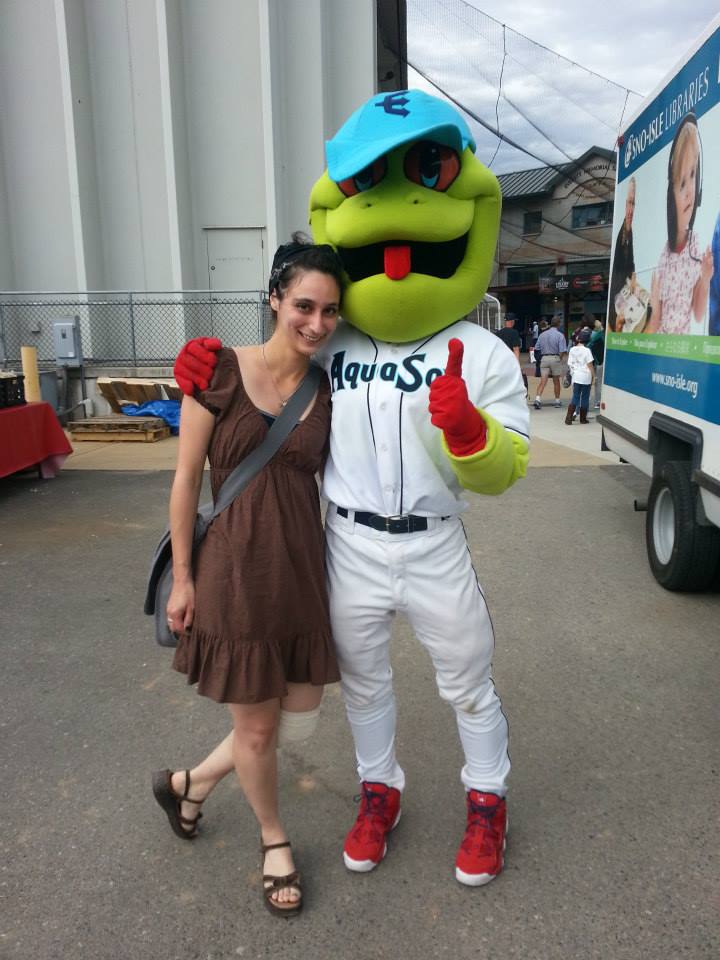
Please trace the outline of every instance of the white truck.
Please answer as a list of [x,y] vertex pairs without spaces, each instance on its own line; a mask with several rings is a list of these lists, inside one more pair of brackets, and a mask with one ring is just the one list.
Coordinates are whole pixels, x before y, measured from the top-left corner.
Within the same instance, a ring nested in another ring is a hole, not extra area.
[[720,15],[706,29],[679,64],[646,100],[619,137],[613,244],[601,410],[604,445],[651,478],[647,500],[636,504],[636,509],[647,509],[646,537],[649,562],[656,580],[668,590],[703,590],[720,584]]

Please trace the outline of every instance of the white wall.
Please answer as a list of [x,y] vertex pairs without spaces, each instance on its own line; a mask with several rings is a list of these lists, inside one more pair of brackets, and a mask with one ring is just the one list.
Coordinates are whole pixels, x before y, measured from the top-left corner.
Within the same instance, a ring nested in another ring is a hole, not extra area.
[[0,28],[0,116],[2,120],[2,165],[5,175],[13,280],[17,289],[72,287],[85,286],[84,265],[78,261],[74,239],[73,206],[76,202],[68,164],[58,33],[54,0],[5,0],[1,7]]
[[[187,153],[191,185],[192,286],[208,288],[207,230],[265,226],[267,222],[258,11],[256,2],[239,4],[233,0],[216,0],[208,7],[190,0],[182,0],[180,5],[183,38],[184,86],[182,90],[187,128]],[[261,263],[256,282],[263,281]]]
[[[63,112],[66,124],[66,149],[71,191],[77,191],[74,214],[75,238],[78,248],[78,258],[84,265],[86,286],[91,289],[102,289],[104,282],[103,241],[100,228],[98,187],[91,82],[86,25],[82,0],[67,0],[64,4],[56,4],[56,16],[58,24],[58,50],[61,58],[66,58],[66,62],[60,64],[60,72],[63,79]],[[63,31],[66,39],[63,45]]]
[[93,123],[98,194],[98,216],[102,239],[103,266],[101,273],[102,288],[145,288],[147,279],[142,221],[143,194],[140,188],[133,121],[133,69],[128,47],[128,13],[124,5],[111,0],[105,3],[85,5],[89,69],[91,78]]
[[354,109],[376,91],[376,27],[374,2],[351,0],[305,0],[301,3],[288,3],[284,0],[260,0],[267,12],[265,72],[266,117],[271,119],[270,143],[266,142],[267,157],[273,156],[270,179],[275,196],[277,234],[269,236],[271,248],[288,237],[294,229],[308,229],[308,197],[312,185],[324,170],[324,144]]
[[[4,160],[6,152],[3,146],[3,126],[0,122],[0,290],[13,288],[15,284],[14,277],[14,267],[12,237],[12,227],[10,219],[10,210],[7,197],[7,189],[6,185],[7,177],[6,166]],[[4,105],[2,95],[2,76],[0,72],[0,118],[4,112]]]
[[166,290],[209,287],[209,247],[228,280],[252,277],[263,288],[272,251],[293,230],[307,228],[307,197],[324,164],[323,144],[355,107],[375,91],[375,0],[53,0],[1,0],[0,17],[0,289],[53,290],[114,289]]

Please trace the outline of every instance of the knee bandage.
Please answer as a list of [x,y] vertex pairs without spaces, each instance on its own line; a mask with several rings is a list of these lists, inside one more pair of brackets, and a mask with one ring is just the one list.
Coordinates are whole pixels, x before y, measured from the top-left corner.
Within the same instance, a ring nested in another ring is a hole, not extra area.
[[319,706],[313,710],[302,712],[294,712],[281,710],[278,732],[278,745],[282,747],[289,744],[301,742],[311,737],[317,727],[320,711]]

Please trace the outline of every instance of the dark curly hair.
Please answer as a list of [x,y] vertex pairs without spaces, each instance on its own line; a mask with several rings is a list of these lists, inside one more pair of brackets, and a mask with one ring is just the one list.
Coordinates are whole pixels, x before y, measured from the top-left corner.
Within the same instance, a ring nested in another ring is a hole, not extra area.
[[300,232],[294,232],[291,242],[281,245],[274,255],[269,284],[269,294],[275,292],[279,300],[283,299],[293,281],[300,275],[309,271],[318,271],[336,279],[341,297],[345,281],[342,263],[335,250],[327,244],[316,245],[305,235]]

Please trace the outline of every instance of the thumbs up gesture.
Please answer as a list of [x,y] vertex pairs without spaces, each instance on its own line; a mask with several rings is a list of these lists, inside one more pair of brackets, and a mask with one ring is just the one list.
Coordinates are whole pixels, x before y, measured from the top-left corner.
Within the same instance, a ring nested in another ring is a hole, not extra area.
[[458,338],[452,338],[448,345],[448,360],[444,374],[436,378],[430,386],[429,401],[429,409],[432,424],[442,430],[451,453],[459,457],[469,456],[483,449],[486,442],[487,427],[482,417],[469,399],[465,382],[462,376],[462,368],[464,345]]

